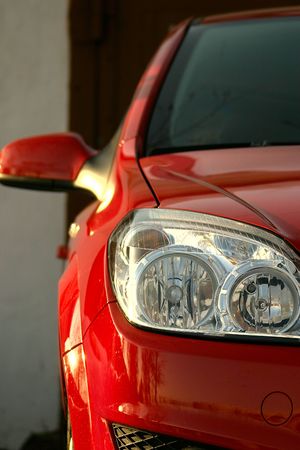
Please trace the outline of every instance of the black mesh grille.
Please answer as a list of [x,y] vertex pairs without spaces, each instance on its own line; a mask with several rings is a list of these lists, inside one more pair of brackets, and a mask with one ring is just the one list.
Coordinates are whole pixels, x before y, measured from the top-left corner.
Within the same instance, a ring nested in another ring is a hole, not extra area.
[[183,440],[150,432],[135,429],[125,426],[117,424],[112,424],[112,426],[117,445],[118,450],[150,450],[157,449],[180,450],[210,450],[217,448],[190,442]]

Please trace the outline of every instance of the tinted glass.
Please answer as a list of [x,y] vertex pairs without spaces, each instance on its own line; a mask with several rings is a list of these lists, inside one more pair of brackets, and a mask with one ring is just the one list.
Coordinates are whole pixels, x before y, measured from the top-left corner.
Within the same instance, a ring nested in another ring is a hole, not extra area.
[[203,25],[192,25],[176,57],[157,101],[149,128],[145,154],[160,153],[186,149],[231,146],[256,146],[300,143],[300,18],[278,18]]

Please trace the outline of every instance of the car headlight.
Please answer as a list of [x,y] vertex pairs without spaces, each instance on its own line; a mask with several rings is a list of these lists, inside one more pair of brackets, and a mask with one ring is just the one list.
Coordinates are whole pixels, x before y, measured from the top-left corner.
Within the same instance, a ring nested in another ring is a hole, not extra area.
[[153,209],[142,209],[131,212],[116,229],[110,238],[109,251],[110,275],[117,299],[129,321],[141,326],[174,332],[216,335],[237,334],[295,338],[300,337],[300,275],[298,269],[298,256],[284,241],[271,233],[256,227],[230,220],[208,215],[183,211]]

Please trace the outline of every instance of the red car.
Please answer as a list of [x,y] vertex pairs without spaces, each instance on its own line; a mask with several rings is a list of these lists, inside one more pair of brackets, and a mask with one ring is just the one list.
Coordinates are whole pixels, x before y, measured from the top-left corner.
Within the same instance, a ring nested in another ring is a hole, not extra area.
[[69,449],[83,450],[118,449],[205,449],[209,448],[283,450],[300,448],[300,260],[300,11],[300,7],[210,17],[181,23],[165,40],[144,74],[124,121],[109,145],[98,153],[73,134],[49,135],[20,140],[7,145],[1,152],[1,183],[20,187],[51,190],[86,189],[94,193],[97,200],[82,212],[71,227],[67,266],[59,284],[59,320],[60,354],[69,424]]

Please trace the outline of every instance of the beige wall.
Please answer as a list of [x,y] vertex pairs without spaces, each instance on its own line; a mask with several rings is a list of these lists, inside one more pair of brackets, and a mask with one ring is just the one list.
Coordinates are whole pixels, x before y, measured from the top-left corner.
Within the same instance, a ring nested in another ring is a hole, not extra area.
[[[61,194],[40,193],[0,187],[0,234],[1,238],[0,269],[1,296],[0,301],[0,448],[18,449],[29,433],[55,429],[58,424],[59,401],[57,358],[56,303],[57,281],[63,264],[54,258],[56,247],[63,239],[65,195]],[[11,140],[24,136],[65,130],[67,126],[68,62],[67,27],[67,0],[0,0],[0,147]]]

